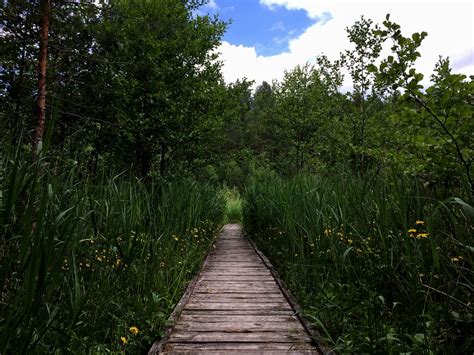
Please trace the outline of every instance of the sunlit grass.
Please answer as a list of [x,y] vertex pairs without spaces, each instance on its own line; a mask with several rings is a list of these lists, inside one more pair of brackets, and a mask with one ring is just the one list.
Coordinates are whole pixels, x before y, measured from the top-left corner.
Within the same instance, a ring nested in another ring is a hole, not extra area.
[[224,221],[226,223],[238,223],[242,221],[242,199],[239,192],[236,188],[232,188],[224,187],[220,192],[221,195],[225,202]]

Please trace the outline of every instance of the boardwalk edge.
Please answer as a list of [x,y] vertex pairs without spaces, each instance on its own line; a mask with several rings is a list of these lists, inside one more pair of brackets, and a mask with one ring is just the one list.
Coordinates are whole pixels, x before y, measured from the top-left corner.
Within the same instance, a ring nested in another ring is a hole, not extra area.
[[313,344],[321,354],[329,354],[331,355],[335,354],[325,343],[322,338],[320,334],[311,323],[304,316],[301,308],[293,295],[289,290],[281,279],[278,273],[270,261],[258,248],[255,242],[243,231],[244,236],[250,243],[257,254],[272,274],[284,296],[285,297],[311,339]]
[[162,338],[154,342],[148,352],[148,355],[155,355],[160,354],[170,335],[174,327],[176,322],[185,306],[189,301],[191,294],[192,294],[202,270],[203,270],[206,264],[208,255],[213,249],[212,245],[217,241],[223,231],[224,227],[223,225],[219,230],[216,237],[211,246],[204,257],[204,261],[200,268],[191,280],[186,289],[182,297],[170,315],[168,319],[169,324],[166,329],[165,334]]

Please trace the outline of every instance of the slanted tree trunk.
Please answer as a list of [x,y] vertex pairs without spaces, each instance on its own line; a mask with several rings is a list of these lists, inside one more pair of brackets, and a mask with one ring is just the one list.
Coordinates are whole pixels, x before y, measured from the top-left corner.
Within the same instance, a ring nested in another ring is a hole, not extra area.
[[48,46],[48,40],[51,12],[51,4],[52,0],[41,0],[41,8],[40,41],[38,71],[38,83],[37,106],[37,122],[34,139],[35,151],[36,152],[40,143],[42,142],[44,134],[45,126],[46,104],[46,74],[47,68]]

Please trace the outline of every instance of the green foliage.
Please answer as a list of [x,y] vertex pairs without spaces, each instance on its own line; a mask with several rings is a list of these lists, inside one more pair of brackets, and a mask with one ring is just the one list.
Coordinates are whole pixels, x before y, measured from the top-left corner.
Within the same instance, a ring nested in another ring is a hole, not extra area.
[[[449,59],[440,58],[431,77],[432,85],[424,90],[421,82],[424,76],[414,68],[415,62],[420,56],[418,49],[427,34],[426,32],[415,33],[410,37],[404,37],[398,24],[390,21],[388,15],[383,23],[384,29],[376,28],[372,33],[384,40],[390,39],[393,43],[391,50],[395,56],[391,55],[382,61],[379,67],[371,66],[371,72],[375,73],[378,87],[382,90],[395,90],[402,87],[404,94],[398,98],[402,101],[411,100],[412,104],[402,106],[402,117],[413,128],[424,130],[416,137],[425,159],[431,167],[437,170],[435,179],[440,177],[445,179],[455,177],[469,187],[472,199],[474,192],[474,186],[473,173],[474,169],[472,132],[473,128],[473,108],[472,104],[473,88],[472,78],[468,81],[465,75],[452,74],[449,65]],[[452,162],[447,156],[454,158],[458,163]],[[462,173],[463,177],[455,176]]]
[[439,201],[416,183],[393,175],[362,180],[335,176],[327,178],[299,177],[289,180],[267,177],[256,182],[247,189],[244,213],[244,223],[246,230],[270,259],[303,306],[305,311],[335,350],[343,352],[395,353],[402,352],[467,352],[472,348],[474,340],[469,330],[472,326],[473,318],[471,302],[473,282],[472,275],[473,251],[471,238],[474,227],[470,212],[473,207],[460,200]]
[[239,192],[235,187],[231,189],[225,186],[224,186],[220,192],[220,196],[222,197],[225,202],[224,221],[226,223],[238,223],[242,222],[242,199]]
[[[43,158],[31,164],[17,156],[1,160],[0,217],[2,233],[0,262],[0,286],[2,290],[0,306],[0,352],[39,353],[53,353],[57,351],[89,352],[92,348],[99,352],[124,350],[134,353],[147,350],[151,343],[161,336],[168,316],[179,299],[189,279],[199,268],[221,222],[223,204],[211,187],[186,180],[163,183],[144,183],[122,174],[112,176],[107,170],[94,177],[83,175],[83,167],[75,161],[62,161]],[[138,327],[139,333],[135,335],[128,330],[132,326]],[[122,336],[127,338],[128,345],[120,342]]]

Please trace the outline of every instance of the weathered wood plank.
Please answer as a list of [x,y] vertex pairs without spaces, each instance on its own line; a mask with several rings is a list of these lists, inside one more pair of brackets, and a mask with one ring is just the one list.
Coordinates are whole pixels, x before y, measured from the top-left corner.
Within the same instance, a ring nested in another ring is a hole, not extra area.
[[268,273],[266,269],[260,266],[256,267],[220,267],[213,265],[207,265],[203,270],[203,272],[212,272],[242,274],[264,273]]
[[298,320],[297,316],[291,315],[252,315],[246,314],[236,315],[224,314],[226,315],[212,314],[214,315],[206,314],[190,314],[190,312],[185,312],[181,314],[180,321],[191,321],[197,323],[210,323],[233,322],[237,323],[250,322],[268,323],[273,322],[293,322]]
[[261,332],[243,332],[239,333],[233,332],[199,332],[181,331],[171,332],[171,334],[168,341],[172,343],[181,343],[188,342],[186,343],[205,342],[252,342],[275,343],[300,342],[304,341],[309,342],[310,340],[309,336],[303,331],[285,332],[287,331]]
[[218,288],[205,287],[201,288],[196,288],[195,291],[196,294],[221,294],[225,293],[230,294],[238,294],[251,292],[255,293],[268,294],[274,294],[276,291],[272,288],[254,288],[250,289],[238,288]]
[[193,294],[224,294],[222,293],[233,294],[251,293],[262,294],[275,294],[276,290],[273,288],[258,288],[246,289],[239,287],[230,288],[230,287],[213,288],[209,287],[196,287]]
[[259,282],[275,282],[270,276],[262,275],[251,276],[247,275],[239,276],[236,275],[232,276],[224,275],[226,276],[206,275],[202,277],[201,281],[206,282],[214,282],[212,281],[227,283],[232,282],[236,283]]
[[222,281],[202,280],[202,279],[198,281],[198,285],[207,286],[234,286],[241,287],[258,286],[262,286],[269,287],[267,286],[275,287],[275,289],[278,289],[276,282],[274,280],[264,281],[234,281],[230,280],[226,281]]
[[253,302],[267,302],[275,300],[284,302],[285,298],[280,294],[274,293],[276,294],[261,294],[243,293],[235,294],[224,293],[220,294],[214,294],[212,298],[204,294],[193,294],[193,301],[220,302],[224,300],[232,301]]
[[239,332],[243,333],[256,332],[283,332],[285,331],[290,333],[299,332],[304,332],[304,330],[300,323],[296,320],[292,322],[260,322],[256,321],[240,322],[225,321],[221,322],[209,322],[205,323],[192,321],[185,321],[181,319],[180,321],[176,323],[174,329],[178,331],[207,332]]
[[307,351],[308,354],[316,353],[310,344],[304,342],[296,343],[294,342],[282,343],[227,343],[207,342],[209,343],[188,344],[184,343],[170,343],[165,347],[165,351],[175,352],[192,351],[200,351],[204,352],[217,351],[225,351],[226,355],[230,351],[239,351],[248,353],[250,351],[271,351],[280,352],[303,351]]
[[244,270],[249,269],[258,269],[264,271],[268,271],[268,269],[263,265],[259,263],[254,262],[250,263],[243,262],[214,262],[208,261],[203,269],[212,268],[210,267],[221,270],[230,269]]
[[183,308],[186,310],[198,309],[196,310],[260,310],[292,310],[288,303],[282,302],[258,303],[243,303],[241,302],[223,303],[197,302],[192,300]]
[[257,315],[269,315],[273,316],[274,315],[291,316],[295,315],[293,311],[283,310],[274,309],[274,310],[219,310],[209,310],[189,309],[185,309],[182,314],[195,315],[226,315],[230,316],[239,315],[250,315],[248,316]]
[[212,275],[208,275],[206,274],[202,276],[202,279],[207,278],[214,277],[218,277],[227,276],[225,277],[234,276],[238,276],[242,277],[247,276],[253,277],[258,276],[270,276],[271,278],[271,274],[268,273],[263,271],[258,271],[240,272],[236,270],[223,271],[219,270],[215,269],[217,270],[213,270]]

